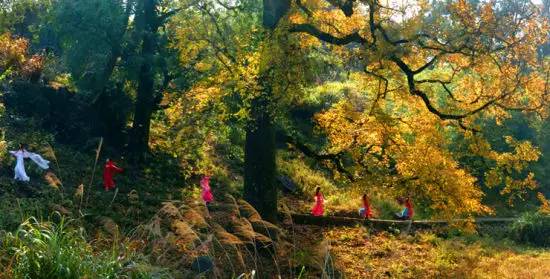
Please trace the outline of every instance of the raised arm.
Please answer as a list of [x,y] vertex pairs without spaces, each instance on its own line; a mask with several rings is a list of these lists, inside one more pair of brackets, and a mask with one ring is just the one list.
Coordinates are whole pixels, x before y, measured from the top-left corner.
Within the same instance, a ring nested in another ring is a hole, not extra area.
[[111,165],[111,166],[113,170],[120,173],[124,171],[125,170],[119,167],[114,164]]

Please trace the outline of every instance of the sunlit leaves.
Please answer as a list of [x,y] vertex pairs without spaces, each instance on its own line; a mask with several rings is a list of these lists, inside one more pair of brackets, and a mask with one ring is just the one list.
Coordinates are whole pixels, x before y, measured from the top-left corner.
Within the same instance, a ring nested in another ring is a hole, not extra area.
[[[205,76],[187,94],[185,107],[196,113],[216,111],[216,123],[232,120],[246,120],[251,110],[250,102],[269,88],[268,102],[274,112],[282,112],[288,107],[306,105],[323,94],[333,96],[314,116],[317,135],[326,136],[328,144],[319,148],[328,154],[346,154],[347,166],[358,184],[364,185],[366,179],[374,187],[391,190],[396,194],[413,194],[436,214],[446,217],[490,212],[482,203],[484,185],[495,187],[506,197],[522,197],[537,186],[535,178],[528,170],[528,166],[539,159],[540,151],[530,142],[504,138],[507,150],[500,150],[486,140],[488,135],[481,132],[487,119],[501,124],[512,116],[511,111],[529,112],[544,118],[548,113],[547,73],[548,65],[538,52],[539,46],[547,41],[548,22],[529,1],[406,1],[401,5],[384,1],[356,1],[352,14],[324,0],[293,1],[291,10],[275,32],[262,32],[255,12],[249,19],[219,7],[207,0],[203,6],[191,8],[188,16],[174,20],[182,64],[191,65]],[[311,53],[319,55],[327,53],[338,60],[333,75],[314,75],[323,71],[308,64]],[[474,154],[487,162],[487,172],[480,175],[462,161],[464,153]],[[306,24],[316,29],[317,34],[295,33],[293,27]],[[356,38],[343,45],[325,39],[343,38],[355,34]],[[470,149],[460,151],[450,148],[460,140],[467,142]],[[345,180],[338,171],[334,171],[336,180]],[[270,81],[269,87],[262,84],[262,80]]]
[[539,192],[538,194],[537,192],[537,197],[541,205],[539,209],[539,211],[540,213],[550,215],[550,201],[547,200],[543,194]]
[[0,34],[0,82],[8,78],[17,76],[22,77],[29,77],[41,72],[43,65],[43,58],[38,55],[28,55],[28,40],[21,38],[15,38],[9,33],[4,34]]

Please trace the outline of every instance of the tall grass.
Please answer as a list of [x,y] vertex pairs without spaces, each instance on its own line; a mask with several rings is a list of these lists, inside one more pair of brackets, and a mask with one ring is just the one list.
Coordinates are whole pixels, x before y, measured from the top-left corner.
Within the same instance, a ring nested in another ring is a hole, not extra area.
[[277,161],[280,173],[289,177],[295,182],[301,191],[301,192],[313,195],[313,193],[317,187],[321,187],[321,189],[324,194],[328,194],[336,191],[336,186],[321,172],[311,168],[301,160],[297,159],[287,159],[279,157]]
[[83,230],[74,228],[62,218],[59,223],[49,222],[40,222],[34,218],[31,218],[21,224],[18,230],[13,233],[7,233],[1,238],[0,255],[0,278],[19,278],[48,279],[52,278],[65,279],[90,278],[151,278],[148,274],[137,269],[135,265],[121,257],[116,246],[110,251],[96,253],[86,241]]

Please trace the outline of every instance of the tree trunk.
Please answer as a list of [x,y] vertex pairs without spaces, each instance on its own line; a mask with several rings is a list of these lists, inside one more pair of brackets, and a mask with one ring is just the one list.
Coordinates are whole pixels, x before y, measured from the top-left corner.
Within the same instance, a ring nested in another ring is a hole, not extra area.
[[244,192],[245,199],[258,210],[264,219],[271,221],[276,221],[277,217],[277,189],[275,183],[276,164],[275,161],[275,137],[274,129],[269,110],[269,94],[264,94],[253,101],[253,110],[252,115],[253,121],[246,130],[245,155],[245,169]]
[[154,75],[153,68],[156,40],[157,19],[155,11],[156,9],[156,0],[143,0],[143,10],[141,16],[142,38],[141,55],[142,61],[139,74],[139,78],[133,123],[129,145],[130,151],[134,154],[136,159],[142,159],[148,150],[149,133],[151,120],[154,96]]
[[[277,222],[277,190],[275,182],[276,168],[275,157],[276,153],[274,125],[272,119],[272,109],[271,102],[273,81],[271,73],[273,66],[271,61],[267,61],[260,71],[258,84],[261,84],[261,94],[252,101],[251,116],[252,120],[246,131],[245,154],[245,163],[244,194],[246,200],[257,209],[264,219],[274,222]],[[266,30],[266,37],[269,41],[266,45],[276,45],[273,34],[278,23],[285,15],[290,7],[290,0],[263,0],[263,25]],[[269,48],[265,48],[262,54],[263,58],[269,59]]]
[[[93,122],[89,125],[94,128],[95,132],[103,136],[107,144],[118,147],[122,147],[126,140],[124,133],[127,118],[122,119],[115,116],[113,120],[113,115],[117,115],[116,108],[109,105],[110,99],[109,90],[113,90],[109,81],[110,81],[117,64],[123,53],[123,45],[124,37],[128,30],[128,26],[134,3],[132,0],[126,2],[124,21],[121,29],[117,32],[110,32],[111,50],[105,66],[96,84],[94,89],[96,93],[95,97],[91,102],[93,109],[97,116],[89,120]],[[124,94],[123,87],[117,85],[114,90],[115,94]]]

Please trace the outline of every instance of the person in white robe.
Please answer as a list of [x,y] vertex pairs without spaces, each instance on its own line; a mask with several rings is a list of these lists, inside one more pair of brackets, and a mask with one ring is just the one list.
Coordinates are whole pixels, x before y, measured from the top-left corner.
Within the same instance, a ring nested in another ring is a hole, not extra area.
[[15,151],[9,151],[16,159],[16,165],[14,171],[15,172],[14,179],[17,181],[22,181],[27,182],[31,180],[26,173],[25,169],[24,160],[25,158],[29,158],[41,168],[45,170],[49,168],[49,161],[44,159],[39,154],[28,152],[25,148],[21,144],[19,150]]

